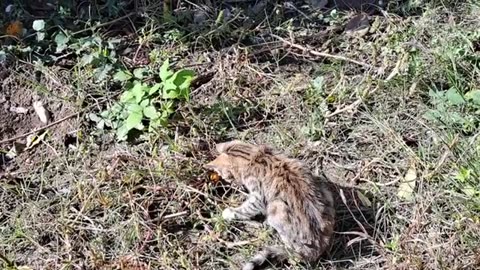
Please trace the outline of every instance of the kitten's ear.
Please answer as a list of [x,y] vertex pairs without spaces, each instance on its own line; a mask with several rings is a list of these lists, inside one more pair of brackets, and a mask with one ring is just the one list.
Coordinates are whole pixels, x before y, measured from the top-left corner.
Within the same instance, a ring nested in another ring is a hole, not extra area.
[[223,153],[229,147],[238,144],[242,144],[242,142],[238,140],[234,140],[232,141],[216,144],[216,151],[219,153]]

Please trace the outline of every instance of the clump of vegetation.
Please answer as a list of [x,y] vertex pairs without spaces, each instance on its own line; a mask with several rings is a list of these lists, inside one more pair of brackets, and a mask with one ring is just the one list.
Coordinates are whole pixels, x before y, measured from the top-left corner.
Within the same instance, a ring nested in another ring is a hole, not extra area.
[[158,128],[167,126],[169,117],[174,111],[175,101],[188,100],[190,93],[190,85],[194,77],[194,72],[190,70],[181,70],[174,72],[170,69],[169,62],[167,59],[160,69],[159,75],[161,82],[149,85],[140,81],[143,77],[143,73],[144,69],[136,69],[133,74],[127,71],[119,71],[115,74],[114,78],[120,81],[127,81],[135,77],[135,80],[127,84],[127,89],[121,95],[119,101],[107,110],[99,114],[90,114],[90,119],[97,123],[97,128],[101,130],[106,126],[116,130],[116,135],[119,140],[125,140],[129,132],[133,129],[140,131],[145,130],[153,134]]

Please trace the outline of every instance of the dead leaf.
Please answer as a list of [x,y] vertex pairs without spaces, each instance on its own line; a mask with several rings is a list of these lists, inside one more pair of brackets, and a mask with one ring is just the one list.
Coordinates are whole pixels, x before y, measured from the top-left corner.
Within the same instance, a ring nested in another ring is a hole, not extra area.
[[369,198],[365,196],[361,191],[357,191],[357,195],[360,200],[361,201],[363,206],[370,207],[372,206],[372,203]]
[[14,36],[18,38],[19,38],[22,36],[23,32],[23,23],[19,21],[13,21],[15,22],[11,22],[6,28],[5,33],[8,35]]
[[26,149],[30,149],[34,147],[36,145],[40,143],[44,138],[47,133],[46,131],[40,135],[38,136],[34,134],[30,135],[26,138]]
[[47,124],[49,119],[47,110],[44,107],[42,102],[41,101],[37,101],[33,103],[33,105],[34,109],[40,119],[42,123]]
[[417,175],[416,170],[414,165],[412,164],[410,168],[408,170],[406,174],[400,184],[398,188],[398,194],[397,192],[398,197],[408,201],[411,201],[413,198],[413,193],[416,186],[416,181]]

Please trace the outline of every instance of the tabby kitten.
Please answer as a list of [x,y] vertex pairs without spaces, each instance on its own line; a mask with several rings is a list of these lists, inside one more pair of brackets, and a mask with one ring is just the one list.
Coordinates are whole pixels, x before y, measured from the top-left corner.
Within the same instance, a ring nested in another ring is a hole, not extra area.
[[265,146],[258,146],[235,140],[229,142],[217,144],[216,149],[219,155],[216,159],[204,166],[208,169],[215,171],[227,180],[232,180],[244,186],[249,192],[248,198],[239,207],[223,209],[222,217],[227,220],[247,220],[259,215],[265,216],[267,223],[276,230],[286,247],[276,246],[267,247],[257,254],[247,263],[243,266],[242,270],[251,270],[269,261],[274,262],[282,262],[286,260],[290,252],[297,257],[307,262],[315,262],[328,246],[333,233],[335,213],[332,194],[318,179],[314,178],[309,170],[298,160],[292,159],[280,154],[273,153],[272,149]]

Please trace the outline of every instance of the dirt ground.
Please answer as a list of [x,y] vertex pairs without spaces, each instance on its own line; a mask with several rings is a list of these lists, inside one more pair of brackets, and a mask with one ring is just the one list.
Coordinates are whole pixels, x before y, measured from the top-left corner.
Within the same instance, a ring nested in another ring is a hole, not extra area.
[[[214,143],[235,139],[269,145],[303,161],[317,175],[325,174],[335,195],[337,218],[334,238],[329,249],[315,265],[293,264],[281,269],[480,269],[480,192],[479,103],[474,98],[480,82],[478,17],[480,6],[474,3],[387,1],[384,10],[366,13],[331,9],[331,0],[322,10],[311,9],[305,2],[233,1],[174,1],[172,12],[176,19],[173,23],[162,18],[164,5],[119,0],[117,6],[73,1],[75,5],[61,10],[49,5],[46,38],[41,42],[35,39],[36,33],[28,26],[30,36],[17,43],[10,36],[0,39],[10,61],[0,63],[0,261],[4,269],[235,269],[264,246],[279,243],[278,237],[266,224],[253,222],[231,223],[220,218],[224,207],[240,204],[245,194],[241,188],[223,181],[213,182],[202,166],[214,157]],[[116,70],[149,69],[142,82],[153,81],[166,57],[176,69],[191,68],[196,74],[188,100],[177,101],[166,125],[133,141],[117,141],[114,129],[100,129],[91,117],[112,107],[128,86],[113,79]],[[33,101],[41,100],[51,116],[48,124],[42,123],[33,108]],[[60,22],[69,38],[67,49],[59,53],[55,50],[64,40],[57,37]],[[25,17],[24,25],[30,25],[36,14],[28,8],[15,10]],[[38,144],[26,149],[29,133],[39,136],[44,134]],[[103,21],[99,28],[91,28],[88,18]],[[134,8],[144,11],[142,16],[131,15]],[[2,14],[2,24],[12,19]],[[109,64],[112,70],[99,77]],[[7,38],[16,46],[7,47]]]

